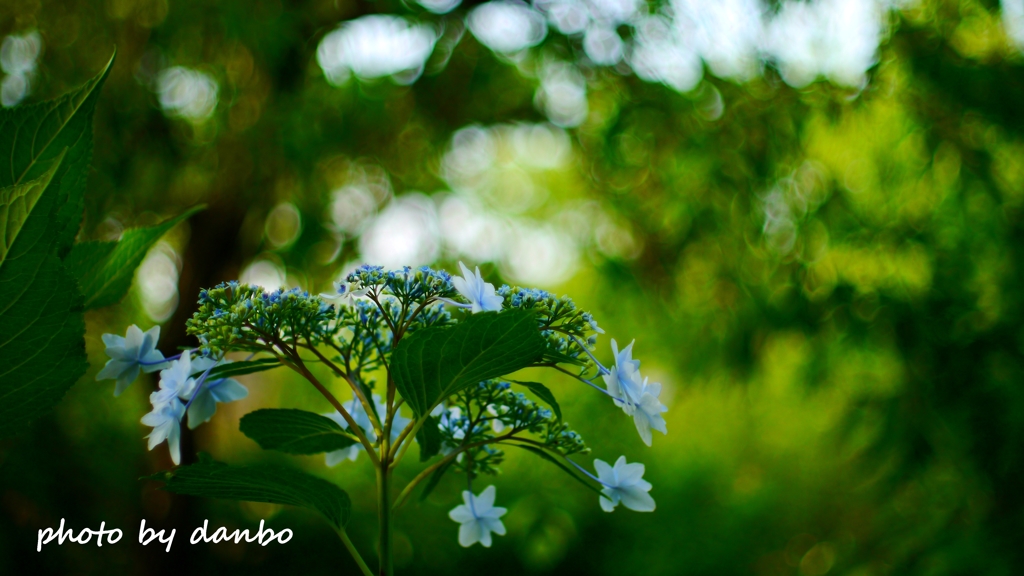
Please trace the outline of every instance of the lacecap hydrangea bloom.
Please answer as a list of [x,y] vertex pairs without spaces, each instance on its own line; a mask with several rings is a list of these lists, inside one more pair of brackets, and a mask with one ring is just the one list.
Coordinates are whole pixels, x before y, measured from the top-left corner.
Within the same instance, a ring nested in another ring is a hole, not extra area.
[[[620,457],[613,466],[595,459],[596,476],[575,461],[592,450],[569,423],[555,394],[544,382],[515,380],[522,369],[535,368],[580,383],[608,398],[607,409],[621,409],[632,421],[644,444],[652,444],[652,431],[667,432],[660,385],[642,376],[633,341],[621,350],[612,339],[610,369],[597,358],[598,337],[605,333],[591,313],[580,309],[571,298],[535,288],[491,284],[479,270],[459,262],[460,276],[427,267],[393,269],[364,264],[342,277],[329,292],[318,295],[297,288],[270,291],[246,283],[228,282],[200,292],[197,312],[187,322],[187,332],[197,340],[195,347],[165,359],[156,349],[157,329],[144,333],[133,325],[125,338],[105,335],[111,361],[100,375],[118,380],[118,393],[141,373],[162,370],[143,423],[153,428],[148,437],[150,449],[166,441],[175,465],[181,461],[181,420],[187,415],[190,429],[214,418],[218,404],[244,398],[249,391],[233,378],[276,369],[293,371],[323,398],[315,409],[260,407],[241,418],[240,431],[265,449],[301,455],[323,455],[326,466],[355,461],[335,474],[350,474],[362,466],[372,466],[377,480],[379,574],[392,574],[391,554],[394,517],[417,489],[423,499],[449,475],[464,473],[462,503],[450,510],[461,546],[491,546],[494,536],[507,533],[493,484],[476,494],[473,484],[500,472],[509,450],[553,463],[598,494],[600,508],[610,511],[620,505],[644,513],[656,509],[642,465]],[[244,481],[242,492],[260,501],[306,502],[331,520],[364,576],[373,574],[345,533],[345,492],[322,478],[305,478],[300,471],[229,465],[200,459],[195,475],[174,471],[165,475],[168,490],[201,495],[205,487],[181,487],[189,478],[217,476],[224,482]],[[397,485],[396,468],[417,458],[423,468],[403,487]],[[315,498],[284,498],[286,477]],[[323,413],[323,401],[334,410]]]

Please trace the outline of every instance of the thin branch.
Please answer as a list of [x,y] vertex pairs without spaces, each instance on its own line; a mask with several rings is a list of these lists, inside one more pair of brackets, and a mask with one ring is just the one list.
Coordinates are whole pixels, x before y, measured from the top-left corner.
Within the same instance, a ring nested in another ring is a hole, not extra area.
[[341,415],[347,423],[351,432],[358,438],[366,450],[374,465],[379,466],[380,460],[373,446],[350,414],[336,398],[319,381],[300,360],[297,364],[287,364],[294,370],[300,374],[313,384],[316,389],[324,396]]
[[332,362],[316,349],[307,338],[307,343],[304,347],[312,351],[320,360],[331,368],[337,376],[344,379],[352,389],[355,396],[360,401],[368,415],[372,415],[371,423],[378,434],[381,432],[381,428],[378,416],[358,384],[350,378],[349,374],[343,372]]
[[403,490],[396,499],[392,510],[397,510],[408,498],[414,488],[436,470],[467,450],[488,444],[495,443],[510,439],[523,429],[514,429],[513,431],[500,437],[495,437],[464,445],[453,451],[444,458],[433,465],[425,469],[412,480]]
[[349,538],[344,528],[336,528],[336,531],[347,549],[350,553],[364,576],[374,576],[372,572],[360,555]]

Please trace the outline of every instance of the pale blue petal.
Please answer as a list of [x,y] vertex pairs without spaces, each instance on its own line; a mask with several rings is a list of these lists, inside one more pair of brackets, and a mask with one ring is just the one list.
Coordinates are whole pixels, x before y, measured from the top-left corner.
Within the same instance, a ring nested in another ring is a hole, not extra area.
[[482,532],[482,528],[478,522],[475,520],[461,524],[458,537],[459,544],[464,547],[468,547],[481,540]]
[[120,374],[118,378],[114,393],[115,397],[119,396],[138,376],[140,371],[137,364],[133,364]]
[[450,511],[449,514],[450,519],[461,524],[474,520],[474,517],[470,509],[465,505],[459,505]]
[[216,410],[216,402],[211,392],[207,389],[203,389],[196,395],[188,409],[188,429],[194,429],[211,418],[214,414]]
[[494,485],[490,485],[482,491],[480,495],[475,498],[475,503],[477,515],[481,515],[492,508],[496,497],[496,489]]
[[107,379],[117,379],[130,365],[130,363],[120,360],[112,359],[107,361],[104,367],[98,373],[96,377],[96,381]]
[[247,388],[233,379],[227,379],[218,383],[210,388],[210,392],[217,402],[229,402],[239,400],[248,396],[249,392]]
[[633,488],[628,488],[620,491],[622,504],[629,509],[640,512],[649,512],[655,510],[655,502],[651,496],[645,491]]

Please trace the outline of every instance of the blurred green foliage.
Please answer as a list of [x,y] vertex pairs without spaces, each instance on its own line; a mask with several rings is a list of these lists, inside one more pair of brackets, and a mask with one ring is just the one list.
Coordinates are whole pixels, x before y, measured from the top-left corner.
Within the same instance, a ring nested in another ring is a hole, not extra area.
[[[888,15],[889,32],[865,88],[848,90],[821,80],[799,90],[787,86],[773,68],[743,84],[708,76],[687,95],[610,69],[585,67],[590,115],[569,133],[572,160],[556,169],[524,170],[548,197],[516,211],[564,227],[574,209],[598,232],[581,244],[576,275],[554,288],[574,296],[619,342],[634,338],[646,374],[665,383],[669,434],[644,449],[627,418],[606,418],[604,399],[559,380],[544,381],[558,396],[566,417],[606,461],[621,453],[646,463],[658,509],[653,515],[601,512],[595,499],[550,468],[513,453],[497,485],[509,532],[490,549],[460,549],[447,514],[461,487],[446,482],[425,502],[398,516],[396,562],[402,573],[575,574],[1017,574],[1024,571],[1024,385],[1024,123],[1024,61],[1006,37],[995,1],[920,0]],[[327,83],[315,59],[317,42],[339,22],[369,13],[409,13],[419,10],[395,1],[14,0],[0,4],[0,35],[38,30],[45,44],[31,100],[58,95],[101,69],[115,44],[119,54],[96,111],[96,144],[83,239],[113,238],[125,227],[156,222],[202,201],[211,207],[174,231],[162,250],[181,299],[164,325],[164,352],[188,343],[183,330],[199,289],[236,277],[254,261],[272,261],[292,283],[323,291],[345,262],[358,258],[358,235],[331,224],[332,193],[356,175],[364,182],[386,182],[395,195],[446,190],[444,156],[456,131],[474,125],[504,130],[545,119],[534,103],[536,55],[511,63],[465,35],[446,61],[410,85],[354,79],[339,87]],[[134,300],[87,315],[91,370],[52,415],[0,449],[0,573],[87,574],[344,573],[355,570],[329,528],[300,511],[170,496],[138,478],[168,467],[166,453],[144,449],[145,384],[115,402],[109,386],[92,381],[103,360],[99,334],[154,323],[137,283]],[[261,406],[328,408],[295,378],[252,375],[245,405],[227,407],[185,441],[185,455],[201,449],[232,463],[257,460],[258,448],[237,431],[239,416]],[[220,89],[211,119],[196,123],[164,113],[151,87],[156,73],[167,66],[188,66],[213,78]],[[364,460],[330,469],[308,457],[306,469],[338,481],[353,497],[352,535],[358,547],[372,549],[374,509]],[[297,535],[287,546],[189,545],[183,540],[208,517],[213,525],[291,527]],[[36,529],[56,526],[62,517],[75,527],[117,526],[127,531],[121,545],[33,549]],[[179,530],[172,553],[135,544],[138,521]],[[572,44],[552,34],[535,53],[572,58]],[[451,269],[459,254],[443,253],[439,263]]]

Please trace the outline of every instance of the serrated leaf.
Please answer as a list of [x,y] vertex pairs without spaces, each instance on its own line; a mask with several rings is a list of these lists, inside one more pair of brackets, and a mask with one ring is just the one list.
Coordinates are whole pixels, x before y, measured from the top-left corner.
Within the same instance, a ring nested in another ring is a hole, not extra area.
[[520,444],[510,443],[512,445],[530,452],[555,465],[589,489],[594,491],[600,495],[601,490],[582,479],[579,475],[560,462],[545,451],[533,446]]
[[[57,99],[0,111],[0,187],[7,187],[35,180],[56,165],[61,166],[53,179],[58,185],[54,207],[52,231],[58,256],[63,257],[70,248],[80,226],[84,205],[85,182],[92,155],[92,119],[100,89],[111,69],[114,60],[114,55],[100,73],[78,88]],[[63,154],[63,159],[57,163],[57,158]]]
[[164,490],[178,494],[233,500],[293,505],[317,511],[337,528],[345,528],[351,513],[351,502],[348,494],[335,485],[325,480],[294,469],[270,465],[231,466],[203,457],[199,463],[160,473],[148,478],[165,482]]
[[[283,366],[277,358],[265,358],[256,360],[232,362],[220,365],[213,368],[210,372],[207,378],[210,380],[235,377],[269,370]],[[197,377],[202,374],[202,370],[193,374],[192,377]]]
[[3,251],[0,255],[0,437],[15,433],[56,404],[87,368],[84,341],[84,324],[80,297],[73,278],[67,274],[57,254],[56,224],[54,216],[58,208],[59,186],[56,177],[61,168],[62,154],[58,154],[49,165],[49,169],[36,179],[0,188],[0,224],[3,228]]
[[559,404],[551,391],[545,386],[539,383],[534,382],[514,381],[511,382],[525,387],[549,406],[552,410],[559,421],[563,420]]
[[415,436],[420,448],[420,461],[425,462],[440,452],[441,444],[441,436],[438,418],[429,415]]
[[66,258],[65,263],[71,273],[78,278],[86,309],[93,309],[114,304],[121,300],[130,287],[136,268],[140,265],[150,248],[167,232],[179,223],[199,211],[204,210],[204,206],[196,206],[180,215],[166,220],[154,226],[126,230],[118,242],[98,241],[75,244]]
[[420,496],[420,501],[424,501],[437,486],[443,476],[451,466],[455,460],[451,460],[446,462],[433,472],[428,479]]
[[359,442],[357,438],[346,431],[335,421],[319,414],[297,409],[261,409],[243,416],[240,422],[240,429],[246,436],[255,441],[264,449],[275,450],[291,454],[308,455],[341,450]]
[[502,376],[532,365],[543,355],[545,344],[539,332],[533,312],[525,310],[511,310],[502,312],[487,312],[474,314],[454,327],[430,327],[419,330],[403,339],[394,350],[390,367],[397,389],[418,417],[428,414],[440,401],[465,388],[485,380]]

